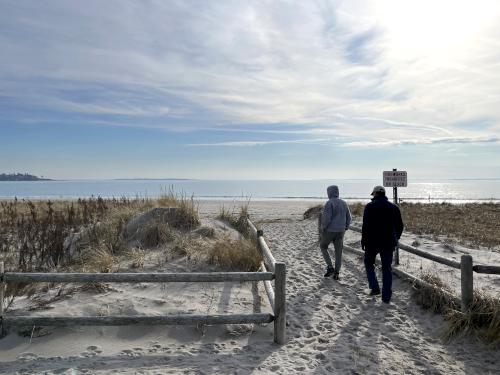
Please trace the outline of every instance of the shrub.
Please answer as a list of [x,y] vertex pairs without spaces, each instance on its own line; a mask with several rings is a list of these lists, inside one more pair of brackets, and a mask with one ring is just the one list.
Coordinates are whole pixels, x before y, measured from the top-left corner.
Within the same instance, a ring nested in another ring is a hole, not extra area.
[[224,270],[249,272],[256,271],[259,269],[262,257],[256,245],[252,242],[246,239],[242,239],[238,241],[233,241],[228,238],[224,238],[216,242],[210,250],[209,259],[209,263],[216,265]]
[[7,269],[24,271],[49,270],[60,265],[65,258],[63,242],[72,229],[77,231],[85,227],[96,229],[93,245],[98,246],[104,244],[110,253],[114,254],[122,250],[123,246],[119,239],[119,234],[124,223],[134,212],[152,206],[152,202],[145,199],[130,200],[125,198],[104,200],[99,198],[81,199],[74,201],[41,201],[17,200],[0,202],[0,258],[6,262]]

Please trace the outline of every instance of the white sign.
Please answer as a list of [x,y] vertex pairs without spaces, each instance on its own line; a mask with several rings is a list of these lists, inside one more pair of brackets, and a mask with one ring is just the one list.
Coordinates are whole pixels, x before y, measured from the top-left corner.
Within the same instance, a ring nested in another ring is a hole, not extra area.
[[407,172],[405,171],[383,171],[383,186],[386,187],[407,187]]

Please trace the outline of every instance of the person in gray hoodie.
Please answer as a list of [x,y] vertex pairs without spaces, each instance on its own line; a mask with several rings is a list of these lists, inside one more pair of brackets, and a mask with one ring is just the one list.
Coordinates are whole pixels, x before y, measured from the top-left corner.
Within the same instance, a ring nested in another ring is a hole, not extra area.
[[[342,262],[343,240],[345,232],[348,229],[351,222],[351,215],[347,203],[343,200],[339,198],[339,190],[337,185],[332,185],[327,188],[327,192],[329,200],[325,203],[321,217],[320,226],[321,231],[320,242],[320,248],[325,261],[327,265],[327,270],[324,277],[328,277],[332,275],[335,280],[338,280]],[[331,258],[327,248],[332,241],[334,245],[335,255],[335,269],[333,266]]]

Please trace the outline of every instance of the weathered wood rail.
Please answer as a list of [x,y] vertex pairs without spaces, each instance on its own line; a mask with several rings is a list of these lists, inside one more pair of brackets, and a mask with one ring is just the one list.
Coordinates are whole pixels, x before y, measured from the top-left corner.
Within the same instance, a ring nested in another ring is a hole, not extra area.
[[[266,262],[261,263],[260,272],[219,272],[197,273],[33,273],[5,272],[3,262],[0,262],[0,313],[1,335],[5,334],[7,327],[24,326],[89,326],[156,325],[232,324],[254,324],[274,322],[274,341],[279,344],[285,343],[286,335],[286,268],[284,263],[276,262],[262,236],[258,236],[254,225],[249,221]],[[4,311],[5,289],[7,283],[23,283],[46,282],[69,283],[102,282],[125,283],[147,282],[154,283],[177,282],[262,282],[274,314],[264,313],[220,315],[199,315],[183,314],[159,316],[136,315],[132,316],[10,316]],[[270,281],[274,280],[274,287]]]
[[[448,299],[460,305],[463,312],[469,311],[473,301],[473,272],[487,274],[500,274],[500,266],[486,265],[473,265],[473,259],[471,255],[462,255],[460,262],[421,250],[409,245],[400,242],[396,250],[395,262],[396,266],[399,265],[399,248],[413,254],[453,268],[461,270],[461,297],[459,298],[445,291],[441,291]],[[393,272],[399,276],[421,286],[428,287],[433,287],[432,285],[402,270],[397,267],[393,267]],[[364,255],[364,251],[353,248],[349,246],[343,246],[349,251],[360,255]],[[351,224],[350,229],[357,232],[362,232],[361,228]]]
[[198,273],[19,273],[9,272],[4,274],[4,278],[5,282],[17,283],[20,282],[26,283],[35,282],[109,282],[120,283],[143,282],[224,282],[228,281],[235,282],[256,281],[273,280],[275,275],[271,272],[220,272]]
[[286,267],[285,263],[276,262],[276,261],[264,239],[263,231],[257,229],[253,223],[248,218],[247,222],[253,239],[257,241],[263,256],[264,260],[261,264],[260,270],[264,273],[268,272],[268,269],[274,271],[275,279],[274,292],[270,281],[264,281],[264,285],[271,307],[272,305],[274,316],[274,341],[278,343],[284,343],[286,340]]

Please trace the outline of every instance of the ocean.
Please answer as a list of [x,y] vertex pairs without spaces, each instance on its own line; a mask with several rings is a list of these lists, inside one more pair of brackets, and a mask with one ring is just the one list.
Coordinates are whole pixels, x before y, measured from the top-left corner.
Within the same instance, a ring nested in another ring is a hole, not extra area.
[[[251,200],[316,200],[326,198],[326,186],[333,184],[339,185],[341,197],[354,201],[364,201],[369,200],[372,186],[381,184],[381,180],[373,179],[348,180],[346,179],[316,180],[171,180],[80,180],[17,182],[0,181],[0,199],[12,199],[16,197],[20,199],[70,199],[94,197],[100,196],[104,198],[119,197],[156,197],[171,189],[177,193],[198,199]],[[441,202],[445,201],[458,203],[471,202],[500,202],[500,179],[488,180],[450,180],[412,181],[408,183],[408,187],[398,188],[398,196],[402,201]],[[392,197],[392,188],[387,188],[387,195]]]

